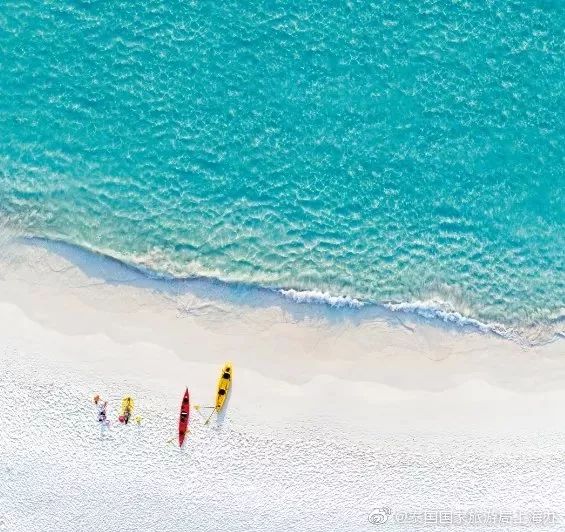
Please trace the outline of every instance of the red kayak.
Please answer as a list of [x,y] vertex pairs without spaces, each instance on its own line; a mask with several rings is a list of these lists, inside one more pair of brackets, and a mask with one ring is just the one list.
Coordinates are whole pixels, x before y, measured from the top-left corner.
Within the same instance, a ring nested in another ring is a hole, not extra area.
[[181,405],[179,423],[179,446],[182,447],[186,434],[188,430],[189,420],[189,411],[190,407],[189,392],[187,387],[182,400]]

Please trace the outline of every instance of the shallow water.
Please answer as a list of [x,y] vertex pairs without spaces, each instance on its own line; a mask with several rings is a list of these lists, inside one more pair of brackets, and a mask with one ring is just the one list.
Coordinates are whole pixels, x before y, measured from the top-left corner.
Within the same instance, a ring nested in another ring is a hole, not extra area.
[[300,2],[247,4],[234,2],[146,2],[142,5],[119,2],[6,1],[0,16],[0,97],[0,217],[27,234],[61,239],[175,276],[200,275],[296,291],[289,294],[298,299],[390,303],[404,309],[504,326],[541,342],[562,331],[565,290],[563,251],[565,247],[563,88],[565,15],[560,2],[436,3],[370,5],[360,2]]

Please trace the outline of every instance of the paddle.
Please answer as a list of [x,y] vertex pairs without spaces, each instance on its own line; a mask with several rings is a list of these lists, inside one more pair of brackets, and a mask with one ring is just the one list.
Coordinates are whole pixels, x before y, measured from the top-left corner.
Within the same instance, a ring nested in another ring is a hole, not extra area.
[[[217,409],[217,407],[213,406],[207,406],[203,407],[199,405],[195,405],[195,407],[194,407],[198,412],[202,418],[206,422],[203,424],[207,425],[210,420],[210,419],[214,413]],[[202,414],[201,409],[211,409],[213,410],[210,416],[207,418]]]
[[[170,444],[178,438],[178,435],[174,436],[171,439],[167,440],[166,444]],[[191,432],[192,431],[188,430],[186,431],[186,435],[190,434]]]
[[210,421],[212,417],[217,410],[217,407],[213,407],[213,411],[212,412],[208,418],[205,422],[204,425],[207,425]]

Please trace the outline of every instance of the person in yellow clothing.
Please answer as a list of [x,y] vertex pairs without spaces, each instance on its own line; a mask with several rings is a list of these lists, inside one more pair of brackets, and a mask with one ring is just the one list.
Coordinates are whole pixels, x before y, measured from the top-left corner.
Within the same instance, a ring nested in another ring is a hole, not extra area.
[[127,396],[122,399],[122,406],[121,413],[118,419],[121,423],[128,424],[128,423],[133,412],[134,406],[134,401],[132,397]]

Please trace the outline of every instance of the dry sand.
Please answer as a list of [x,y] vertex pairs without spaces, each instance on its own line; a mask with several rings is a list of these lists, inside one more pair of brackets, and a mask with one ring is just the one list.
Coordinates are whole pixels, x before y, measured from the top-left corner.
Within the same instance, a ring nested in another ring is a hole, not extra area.
[[[562,341],[530,349],[496,336],[429,322],[414,316],[295,303],[270,292],[204,281],[174,282],[151,279],[116,262],[66,246],[38,241],[2,242],[0,257],[0,529],[19,531],[113,530],[263,530],[268,531],[449,530],[450,522],[439,523],[438,511],[461,521],[460,530],[490,530],[506,511],[514,517],[504,530],[521,529],[517,520],[546,520],[538,529],[565,529],[565,484],[563,412],[565,405],[565,360]],[[174,434],[184,385],[190,388],[193,403],[211,404],[220,365],[230,358],[235,365],[234,385],[226,412],[207,428],[194,410],[191,415],[192,431],[183,450],[166,443]],[[143,420],[139,427],[114,424],[101,435],[91,400],[95,392],[110,399],[113,422],[121,396],[132,393]],[[370,524],[368,514],[381,507],[391,508],[384,525]],[[493,512],[490,524],[472,523],[473,517]],[[407,511],[420,515],[406,523]]]

